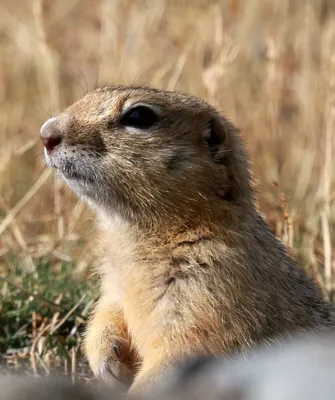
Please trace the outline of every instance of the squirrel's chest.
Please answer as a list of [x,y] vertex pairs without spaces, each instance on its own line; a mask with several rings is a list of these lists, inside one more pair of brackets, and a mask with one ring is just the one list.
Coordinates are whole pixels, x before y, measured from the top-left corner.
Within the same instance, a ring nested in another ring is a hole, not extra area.
[[169,281],[169,276],[170,272],[169,261],[167,257],[157,257],[157,259],[138,257],[136,254],[124,253],[121,248],[118,252],[109,252],[105,258],[101,276],[103,286],[108,287],[108,291],[117,293],[123,306],[127,308],[145,310],[149,312],[151,308],[155,307],[166,291],[166,286]]
[[[129,265],[123,270],[122,285],[122,304],[124,312],[124,316],[134,343],[137,348],[143,350],[147,347],[148,338],[152,337],[153,333],[155,336],[164,325],[164,319],[169,318],[170,308],[174,305],[170,298],[170,291],[168,285],[168,272],[165,263],[161,261],[157,261],[156,265],[148,263],[139,263],[136,265]],[[129,271],[127,267],[131,267]]]

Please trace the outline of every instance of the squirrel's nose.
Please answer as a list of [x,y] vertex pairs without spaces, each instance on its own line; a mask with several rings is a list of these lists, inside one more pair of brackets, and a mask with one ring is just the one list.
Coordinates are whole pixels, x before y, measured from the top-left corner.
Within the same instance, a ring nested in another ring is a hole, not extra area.
[[52,152],[56,146],[60,145],[62,140],[62,133],[58,126],[57,125],[57,119],[54,117],[46,121],[41,128],[40,132],[40,136],[44,145],[48,152]]

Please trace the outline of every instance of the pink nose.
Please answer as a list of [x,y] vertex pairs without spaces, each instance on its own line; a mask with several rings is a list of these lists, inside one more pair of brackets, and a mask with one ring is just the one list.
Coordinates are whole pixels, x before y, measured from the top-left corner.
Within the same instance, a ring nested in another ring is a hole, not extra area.
[[62,140],[62,133],[58,126],[57,125],[57,119],[55,118],[51,118],[44,123],[40,131],[40,136],[44,145],[48,152],[52,152],[56,146],[60,145]]

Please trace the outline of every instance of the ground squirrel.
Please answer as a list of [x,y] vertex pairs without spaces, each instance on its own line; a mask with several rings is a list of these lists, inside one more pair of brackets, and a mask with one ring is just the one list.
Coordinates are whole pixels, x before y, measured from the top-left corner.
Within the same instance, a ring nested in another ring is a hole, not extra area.
[[295,263],[256,210],[248,162],[238,130],[205,101],[189,95],[140,87],[106,86],[91,91],[61,114],[48,120],[41,128],[41,137],[45,147],[45,157],[48,165],[55,168],[70,187],[96,211],[101,238],[104,262],[101,268],[101,296],[88,324],[85,349],[90,365],[96,375],[134,376],[130,392],[140,391],[158,379],[164,371],[185,358],[201,355],[220,355],[246,349],[261,341],[270,341],[294,331],[327,326],[332,323],[332,311],[319,289]]

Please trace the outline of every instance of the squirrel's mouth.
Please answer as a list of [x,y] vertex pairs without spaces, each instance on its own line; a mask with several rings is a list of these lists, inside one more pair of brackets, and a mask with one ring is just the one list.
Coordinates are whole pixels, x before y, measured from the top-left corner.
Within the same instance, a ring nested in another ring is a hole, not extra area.
[[89,176],[87,176],[79,171],[71,169],[65,168],[67,169],[58,169],[58,170],[65,179],[70,180],[80,181],[91,182],[93,183],[93,179]]
[[79,183],[87,184],[91,185],[95,183],[97,179],[96,175],[92,169],[84,165],[77,165],[77,163],[69,162],[64,162],[56,169],[64,179],[78,182]]
[[89,160],[83,160],[77,156],[74,157],[64,156],[64,154],[59,153],[50,155],[45,150],[45,159],[47,166],[56,169],[57,173],[67,180],[80,181],[86,183],[94,183],[96,177],[96,173],[92,168],[90,164]]
[[110,186],[106,180],[101,170],[101,167],[97,157],[82,149],[64,148],[60,147],[52,152],[45,152],[45,161],[48,166],[54,168],[61,179],[63,179],[66,183],[79,197],[84,199],[92,206],[95,204],[105,204],[110,202],[111,193]]

